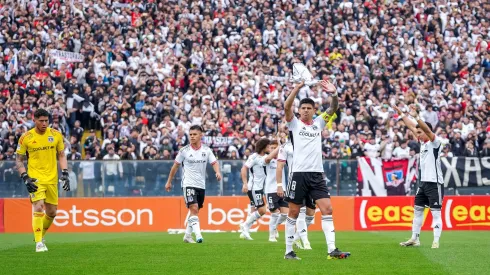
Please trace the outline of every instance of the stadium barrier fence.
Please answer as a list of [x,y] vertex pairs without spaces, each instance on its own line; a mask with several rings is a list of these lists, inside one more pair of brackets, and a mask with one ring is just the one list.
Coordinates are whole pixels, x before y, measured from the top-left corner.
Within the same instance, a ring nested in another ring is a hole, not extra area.
[[[53,226],[50,232],[159,232],[182,233],[185,229],[188,212],[181,197],[152,197],[138,198],[61,198],[59,202],[59,210]],[[334,208],[334,220],[337,231],[368,230],[403,230],[410,231],[413,214],[413,197],[401,196],[379,197],[331,197]],[[443,222],[444,230],[490,230],[490,201],[488,196],[445,196],[443,206]],[[212,196],[206,198],[205,204],[200,213],[201,228],[206,231],[225,232],[237,231],[240,223],[245,220],[249,209],[249,200],[244,196]],[[27,233],[31,232],[32,207],[28,199],[16,199],[10,198],[3,200],[3,210],[4,232],[9,233]],[[269,213],[252,226],[252,231],[268,231]],[[321,214],[317,211],[314,222],[309,230],[321,230]],[[431,230],[432,217],[427,209],[424,221],[423,230]],[[282,225],[279,230],[284,230]],[[0,199],[0,210],[2,204]]]
[[[169,193],[163,189],[174,161],[69,161],[69,167],[72,191],[68,192],[60,191],[60,197],[106,197],[181,196],[180,183],[182,178],[181,169],[173,180],[174,188]],[[416,188],[417,158],[387,161],[379,159],[360,158],[353,160],[339,159],[335,160],[324,160],[324,170],[328,186],[333,196],[397,196],[414,195]],[[446,195],[490,195],[490,158],[458,158],[442,158],[442,166]],[[206,195],[213,196],[241,196],[242,182],[241,184],[240,170],[243,164],[242,160],[219,160],[223,178],[219,183],[210,164],[207,168]],[[15,163],[11,161],[2,161],[0,167],[0,198],[23,198],[28,196],[26,189],[15,170]],[[116,175],[110,175],[108,171],[117,171]]]

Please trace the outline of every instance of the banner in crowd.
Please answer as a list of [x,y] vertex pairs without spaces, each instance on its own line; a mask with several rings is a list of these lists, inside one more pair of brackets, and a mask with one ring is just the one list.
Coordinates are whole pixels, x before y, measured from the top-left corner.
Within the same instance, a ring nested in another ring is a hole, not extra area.
[[84,61],[84,57],[82,54],[78,53],[65,51],[56,50],[52,50],[49,52],[49,56],[63,61],[72,62],[82,62]]
[[4,216],[3,218],[4,214],[4,199],[2,198],[0,198],[0,233],[3,233],[4,231]]
[[[415,181],[417,176],[417,159],[386,161],[376,158],[368,158],[364,157],[358,159],[358,180],[357,185],[358,195],[363,196],[381,196],[402,195],[409,194],[412,185]],[[490,186],[490,157],[481,158],[453,157],[455,158],[441,158],[441,165],[445,187],[455,188],[458,187],[467,187]]]
[[277,108],[268,106],[256,106],[256,110],[259,112],[263,113],[267,113],[271,115],[276,115],[276,116],[280,114],[280,112]]
[[267,80],[269,81],[267,82],[275,82],[273,81],[282,82],[280,83],[285,82],[289,79],[286,77],[280,76],[264,75],[264,79]]
[[[411,231],[413,216],[413,207],[414,197],[355,197],[355,230],[402,230]],[[443,227],[444,230],[490,230],[490,201],[488,196],[448,196],[444,198],[442,211]],[[432,218],[429,208],[425,208],[423,230],[431,230]]]
[[207,145],[213,147],[225,147],[229,146],[233,143],[234,137],[221,137],[209,136],[205,136],[202,138],[202,142]]
[[[60,198],[57,216],[50,231],[55,232],[156,232],[185,230],[188,213],[183,198],[173,197],[161,197],[157,198]],[[205,230],[228,231],[235,231],[239,229],[239,224],[246,220],[250,205],[247,197],[241,196],[239,197],[207,197],[204,206],[200,212],[201,229]],[[5,232],[9,233],[32,232],[32,207],[28,199],[5,199],[4,212]],[[354,230],[354,197],[338,197],[332,199],[336,209],[337,216],[335,225],[337,230]],[[252,226],[252,230],[267,231],[271,215],[267,214]],[[315,218],[315,223],[310,226],[311,230],[321,230],[321,215],[318,211]]]
[[410,193],[412,183],[416,182],[417,170],[417,159],[415,158],[400,160],[386,161],[379,158],[372,158],[362,157],[358,159],[358,169],[357,192],[359,196],[388,196],[405,195]]

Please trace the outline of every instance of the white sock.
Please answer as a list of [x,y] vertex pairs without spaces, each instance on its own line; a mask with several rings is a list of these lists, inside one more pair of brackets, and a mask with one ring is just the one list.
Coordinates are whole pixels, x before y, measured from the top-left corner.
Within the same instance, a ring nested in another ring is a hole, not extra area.
[[271,213],[271,218],[269,223],[269,227],[270,237],[275,237],[275,231],[277,227],[277,222],[279,218],[280,214],[278,213]]
[[328,247],[328,253],[332,253],[331,252],[336,249],[335,242],[335,230],[332,215],[322,215],[322,228],[324,232],[326,238],[326,242]]
[[197,239],[198,238],[202,238],[201,232],[200,229],[200,225],[198,216],[191,216],[189,219],[190,226],[192,227],[192,231],[193,231]]
[[305,225],[304,230],[302,227],[300,232],[300,230],[299,224],[298,227],[299,235],[303,243],[309,243],[308,236],[308,228],[313,221],[314,217],[315,216],[306,216],[305,221]]
[[431,209],[431,211],[433,219],[433,226],[434,242],[439,242],[440,237],[442,232],[442,226],[441,209]]
[[253,223],[261,217],[261,215],[257,212],[259,211],[254,211],[256,212],[250,213],[252,214],[248,217],[246,222],[245,223],[246,227],[249,228],[253,225]]
[[287,214],[285,213],[281,213],[277,221],[276,226],[276,230],[278,226],[284,222],[287,218]]
[[419,206],[415,206],[414,209],[414,217],[412,227],[412,240],[419,240],[419,237],[421,229],[423,222],[424,211],[424,207]]
[[306,219],[306,209],[302,208],[301,207],[300,212],[297,221],[297,228],[295,236],[295,240],[301,239],[300,238],[300,232],[302,232],[304,228],[305,231],[307,227],[305,219]]
[[285,229],[286,247],[286,254],[287,254],[294,250],[293,249],[292,246],[293,248],[294,237],[296,229],[296,219],[295,219],[288,217],[287,216]]
[[187,221],[187,225],[185,233],[186,238],[187,237],[191,237],[192,235],[192,231],[191,220],[190,222],[191,217],[192,217],[194,216],[190,216]]

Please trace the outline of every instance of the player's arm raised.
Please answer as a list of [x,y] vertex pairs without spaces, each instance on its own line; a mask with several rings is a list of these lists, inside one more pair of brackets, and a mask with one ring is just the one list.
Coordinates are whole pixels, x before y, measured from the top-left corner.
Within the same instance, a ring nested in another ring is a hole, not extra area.
[[412,106],[414,105],[410,106],[410,115],[415,118],[420,128],[429,138],[432,143],[434,141],[436,136],[435,135],[426,123],[422,120],[421,120],[417,111],[416,106]]
[[332,99],[329,107],[326,111],[326,113],[330,116],[337,112],[339,106],[337,89],[334,84],[328,81],[322,80],[320,83],[324,91],[331,94]]
[[414,122],[409,119],[401,110],[397,105],[392,105],[392,108],[397,112],[399,116],[403,121],[409,130],[416,136],[417,134],[416,126]]
[[298,83],[291,92],[285,102],[285,107],[284,105],[286,119],[288,122],[292,120],[294,116],[293,104],[296,97],[301,88],[304,86],[304,81],[303,81],[299,83]]

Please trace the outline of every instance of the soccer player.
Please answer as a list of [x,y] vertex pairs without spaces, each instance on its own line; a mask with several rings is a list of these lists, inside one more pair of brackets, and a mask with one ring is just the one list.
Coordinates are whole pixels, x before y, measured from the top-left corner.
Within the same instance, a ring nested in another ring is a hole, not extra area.
[[[243,184],[242,192],[247,194],[250,200],[250,203],[254,210],[247,218],[247,219],[244,223],[240,224],[241,233],[240,237],[249,240],[253,240],[250,235],[249,231],[254,222],[256,221],[266,213],[266,207],[264,201],[264,186],[266,178],[266,165],[270,163],[273,158],[277,157],[278,147],[269,154],[266,155],[267,150],[270,143],[270,140],[266,138],[262,138],[255,143],[255,153],[250,156],[241,169],[241,176]],[[250,172],[248,180],[247,179],[247,170],[251,171]]]
[[412,226],[412,236],[408,241],[400,243],[401,246],[420,246],[420,242],[419,237],[424,218],[424,210],[427,205],[429,207],[433,217],[433,229],[434,239],[432,244],[432,248],[439,248],[439,241],[442,230],[442,225],[441,210],[444,193],[443,184],[444,182],[441,167],[442,140],[433,133],[432,125],[421,120],[415,106],[410,106],[410,115],[416,120],[417,124],[409,118],[395,105],[393,107],[405,124],[414,134],[418,139],[421,144],[420,152],[419,167],[420,183],[415,196],[414,207],[414,218]]
[[[297,220],[296,228],[296,232],[293,244],[295,245],[300,249],[311,250],[311,246],[308,238],[307,229],[314,219],[315,211],[315,204],[311,199],[305,202],[306,205],[300,208],[300,213]],[[276,173],[277,183],[277,193],[280,198],[284,198],[284,190],[282,181],[283,179],[283,169],[286,164],[288,168],[289,181],[288,186],[290,183],[292,175],[293,153],[293,146],[291,140],[291,136],[289,136],[288,140],[289,141],[282,145],[278,153],[278,161]],[[286,214],[284,218],[287,218],[287,214]]]
[[[23,181],[27,188],[33,208],[33,213],[32,224],[36,246],[35,252],[44,252],[48,251],[46,244],[45,246],[44,236],[56,217],[58,201],[58,182],[60,183],[65,191],[70,191],[70,186],[66,155],[64,152],[64,140],[62,134],[56,130],[48,127],[48,123],[49,113],[43,109],[37,109],[34,114],[35,127],[23,134],[19,140],[16,154],[16,167]],[[58,179],[58,160],[63,175]],[[24,160],[27,160],[27,171],[24,165]]]
[[[283,169],[277,170],[278,165],[279,163],[277,157],[274,157],[266,166],[266,176],[265,193],[267,197],[267,201],[268,207],[271,213],[271,218],[269,224],[269,242],[277,242],[278,235],[277,228],[280,224],[286,220],[288,211],[288,204],[283,199],[283,192],[281,197],[278,194],[278,187],[276,177],[279,172],[282,180]],[[274,140],[270,142],[268,149],[269,152],[273,152],[278,146],[278,142]]]
[[[206,166],[208,162],[212,165],[217,180],[221,181],[222,177],[219,169],[219,165],[215,156],[211,149],[207,146],[200,143],[203,135],[203,130],[201,126],[197,125],[192,125],[189,131],[190,144],[180,149],[177,155],[165,186],[167,193],[172,189],[172,181],[180,165],[182,165],[183,173],[182,186],[185,203],[190,212],[187,224],[185,235],[183,241],[186,243],[202,243],[203,239],[200,228],[199,217],[198,218],[199,210],[203,207],[205,196],[205,188]],[[195,234],[196,241],[193,240],[192,233]]]
[[[295,87],[288,97],[285,103],[285,111],[288,128],[291,133],[294,150],[293,152],[292,179],[287,191],[286,201],[289,203],[289,212],[286,224],[286,250],[285,259],[289,259],[300,260],[293,250],[293,246],[296,222],[302,205],[311,199],[316,203],[322,214],[322,228],[326,237],[326,241],[328,249],[328,259],[342,259],[350,256],[350,252],[341,252],[335,245],[335,232],[332,214],[332,206],[324,175],[322,155],[322,140],[321,133],[326,124],[324,117],[320,116],[314,119],[313,118],[315,111],[315,102],[309,98],[302,99],[299,104],[299,109],[300,119],[295,117],[292,106],[295,99],[300,89],[304,86],[304,82],[300,82]],[[338,95],[335,86],[327,81],[321,81],[320,83],[325,92],[332,94],[332,100],[331,105],[325,113],[329,116],[333,116],[338,107]]]

